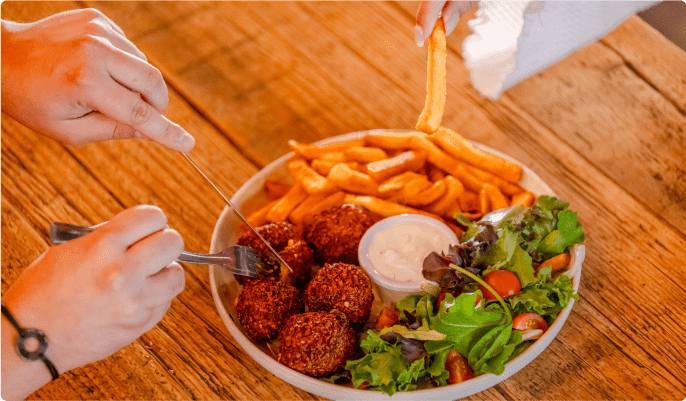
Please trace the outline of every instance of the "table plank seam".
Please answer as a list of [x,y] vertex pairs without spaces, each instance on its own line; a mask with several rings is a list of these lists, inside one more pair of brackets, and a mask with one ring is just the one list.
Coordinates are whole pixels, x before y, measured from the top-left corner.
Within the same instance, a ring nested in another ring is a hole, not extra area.
[[[580,293],[579,294],[579,302],[584,302],[590,307],[592,307],[594,311],[603,317],[608,323],[612,325],[618,330],[632,343],[638,348],[643,350],[650,358],[672,376],[672,378],[681,384],[686,388],[686,383],[672,372],[670,369],[663,365],[661,361],[655,357],[637,343],[630,334],[624,331],[621,327],[617,325],[603,313],[600,309],[596,308],[593,304]],[[603,336],[638,367],[646,367],[631,356],[604,331],[598,329],[598,333],[602,334]],[[581,315],[572,311],[572,313],[585,321],[590,325],[593,326],[593,324]],[[664,379],[668,379],[665,377],[660,375]]]
[[639,71],[633,64],[633,63],[626,58],[610,44],[603,39],[596,41],[609,49],[621,59],[626,67],[638,77],[642,80],[648,85],[656,92],[660,94],[664,99],[675,107],[675,109],[679,111],[682,116],[686,117],[686,110],[682,109],[678,103],[670,96],[662,91],[651,81],[649,77]]

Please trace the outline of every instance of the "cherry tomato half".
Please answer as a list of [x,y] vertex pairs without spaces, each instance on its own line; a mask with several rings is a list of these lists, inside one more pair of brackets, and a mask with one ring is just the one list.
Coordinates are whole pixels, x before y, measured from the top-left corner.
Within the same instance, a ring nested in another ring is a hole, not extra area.
[[[521,285],[517,276],[512,272],[505,270],[495,270],[488,273],[483,277],[483,281],[489,285],[503,298],[509,297],[518,293],[521,291]],[[488,301],[492,301],[497,299],[495,295],[493,294],[482,285],[479,287],[484,295],[484,298]]]
[[513,319],[513,328],[521,331],[538,329],[539,330],[546,331],[548,327],[546,322],[544,318],[540,315],[536,313],[524,313],[517,316]]
[[445,367],[449,374],[448,383],[453,384],[460,383],[473,377],[473,373],[471,368],[468,363],[467,359],[455,350],[453,350],[447,355]]

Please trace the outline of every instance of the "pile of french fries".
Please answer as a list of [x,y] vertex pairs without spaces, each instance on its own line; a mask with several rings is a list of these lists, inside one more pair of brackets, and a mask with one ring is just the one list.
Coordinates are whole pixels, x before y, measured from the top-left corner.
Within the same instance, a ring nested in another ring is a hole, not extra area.
[[473,221],[491,211],[517,204],[531,206],[536,200],[534,195],[517,184],[522,176],[522,168],[517,164],[478,149],[456,132],[441,126],[446,96],[446,47],[444,22],[439,19],[428,41],[427,96],[425,106],[418,120],[415,132],[369,134],[364,137],[323,146],[306,145],[292,140],[288,142],[295,155],[287,165],[294,182],[293,186],[267,180],[264,189],[269,203],[249,216],[248,220],[253,226],[282,221],[289,221],[297,225],[306,225],[313,216],[329,208],[344,204],[357,204],[384,217],[407,213],[424,214],[443,221],[457,233],[461,232],[454,219],[455,213],[463,213]]
[[517,184],[523,173],[519,165],[478,149],[460,135],[449,129],[442,127],[431,135],[422,132],[369,134],[362,138],[321,146],[307,145],[292,140],[288,143],[296,155],[287,163],[294,185],[266,181],[264,189],[270,203],[248,216],[249,222],[255,226],[281,221],[289,221],[297,225],[307,224],[312,216],[331,207],[348,203],[361,205],[372,212],[385,217],[406,213],[424,214],[446,222],[455,230],[460,230],[453,224],[455,213],[463,213],[471,219],[477,219],[490,211],[518,204],[529,206],[535,202],[535,196]]

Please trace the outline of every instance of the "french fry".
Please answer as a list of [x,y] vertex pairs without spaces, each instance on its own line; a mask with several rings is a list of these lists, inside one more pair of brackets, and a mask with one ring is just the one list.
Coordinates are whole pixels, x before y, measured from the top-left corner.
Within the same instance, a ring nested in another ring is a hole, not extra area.
[[405,206],[376,197],[372,196],[345,195],[344,203],[356,204],[364,207],[370,211],[378,214],[384,217],[388,217],[406,213],[411,214],[420,214],[435,218],[441,221],[444,221],[441,217],[423,210]]
[[387,154],[382,148],[368,147],[352,147],[347,149],[343,152],[348,160],[354,161],[365,164],[368,163],[385,159],[389,158]]
[[378,187],[378,193],[382,195],[392,193],[400,190],[413,180],[422,176],[416,172],[408,171],[393,177],[381,183]]
[[481,216],[485,215],[493,210],[491,207],[488,196],[487,191],[484,186],[479,192],[479,201]]
[[522,191],[522,188],[518,185],[507,181],[491,173],[470,165],[464,164],[465,169],[467,170],[474,176],[481,181],[491,183],[498,187],[503,193],[510,196],[514,194]]
[[443,19],[439,18],[436,22],[434,29],[428,40],[427,86],[427,93],[425,105],[419,117],[416,127],[417,130],[428,133],[433,133],[439,129],[444,111],[446,99],[446,60],[447,56],[446,47],[446,34]]
[[[339,163],[334,161],[328,160],[319,159],[315,159],[311,161],[311,167],[322,176],[327,176],[329,173],[332,167]],[[359,163],[355,161],[349,161],[344,163],[355,171],[366,172],[366,166]]]
[[466,213],[473,212],[480,212],[481,209],[480,206],[478,193],[466,190],[458,199],[458,202],[462,211]]
[[294,210],[308,195],[307,193],[301,184],[295,184],[284,197],[276,201],[271,210],[267,213],[266,218],[269,222],[278,222],[285,221],[288,217],[292,210]]
[[489,205],[492,210],[496,210],[506,208],[510,205],[507,199],[499,189],[495,186],[487,183],[481,188],[485,191],[489,201]]
[[424,175],[419,175],[405,185],[401,190],[400,193],[405,202],[410,199],[414,199],[418,197],[421,192],[427,189],[432,186],[432,182]]
[[413,137],[424,137],[428,134],[421,132],[400,132],[398,133],[368,134],[365,136],[365,140],[368,145],[384,149],[409,149]]
[[320,202],[314,206],[312,208],[304,220],[305,224],[313,216],[332,207],[339,206],[343,204],[346,196],[346,193],[342,191],[339,191],[335,193],[328,196]]
[[323,155],[334,152],[341,152],[347,148],[359,146],[365,146],[365,138],[358,138],[347,141],[335,143],[334,144],[319,146],[311,145],[300,143],[294,140],[289,140],[288,144],[296,154],[310,160],[317,158],[321,158]]
[[344,152],[331,152],[321,155],[321,160],[334,162],[335,163],[341,163],[346,162],[349,160],[348,159]]
[[272,201],[278,199],[282,197],[289,191],[292,186],[278,181],[270,180],[266,180],[263,185],[263,190],[268,201]]
[[310,195],[293,210],[288,217],[290,222],[296,225],[302,225],[303,222],[308,214],[310,214],[312,209],[330,195],[328,194],[318,194],[316,195]]
[[417,171],[423,166],[426,160],[426,153],[419,151],[406,151],[394,157],[374,162],[368,163],[366,166],[367,174],[373,179],[378,182],[382,182],[391,177],[407,171]]
[[427,169],[427,174],[430,180],[434,182],[437,182],[445,177],[446,174],[441,170],[434,165],[430,163],[426,163]]
[[534,194],[525,190],[521,192],[513,195],[512,194],[511,205],[521,205],[525,207],[530,207],[536,202],[536,198]]
[[459,163],[457,160],[440,149],[438,147],[425,137],[413,137],[409,146],[413,149],[421,150],[427,153],[427,160],[440,169],[451,175]]
[[517,164],[487,152],[477,149],[467,140],[457,133],[445,127],[441,127],[438,131],[428,137],[430,140],[452,156],[471,165],[494,174],[510,182],[515,183],[521,179],[523,169]]
[[453,204],[458,202],[458,198],[464,191],[464,186],[460,181],[451,175],[447,175],[443,180],[446,182],[447,186],[446,194],[436,201],[425,207],[426,210],[437,215],[444,215]]
[[462,210],[459,205],[459,202],[455,202],[444,212],[443,216],[449,219],[454,219],[455,214],[458,213],[462,213]]
[[340,188],[346,191],[357,194],[367,194],[372,195],[377,194],[378,183],[368,175],[353,170],[345,164],[339,163],[330,170],[327,180],[331,182]]
[[277,199],[271,201],[266,205],[250,214],[246,219],[250,224],[251,226],[256,227],[264,225],[270,222],[266,217],[268,213],[278,201]]
[[303,159],[297,158],[289,162],[288,166],[291,174],[296,182],[301,184],[304,189],[308,194],[312,195],[324,193],[328,194],[333,192],[337,189],[336,185],[331,182],[311,168],[307,164]]
[[445,194],[448,186],[445,180],[441,179],[441,180],[435,182],[429,187],[424,190],[413,197],[405,199],[405,203],[409,205],[418,207],[425,206],[435,201],[439,198]]
[[454,176],[458,178],[464,185],[467,189],[476,193],[479,193],[484,183],[477,178],[468,171],[463,164],[459,164],[454,171]]

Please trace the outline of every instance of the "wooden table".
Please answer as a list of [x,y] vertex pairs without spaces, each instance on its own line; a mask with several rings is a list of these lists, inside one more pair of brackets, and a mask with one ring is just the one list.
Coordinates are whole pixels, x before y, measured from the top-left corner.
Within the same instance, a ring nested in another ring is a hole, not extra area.
[[[483,399],[684,399],[686,390],[686,54],[634,16],[609,35],[507,91],[498,102],[484,99],[471,87],[460,53],[461,40],[470,32],[464,20],[449,38],[447,107],[443,125],[515,157],[536,171],[578,214],[587,234],[587,250],[578,302],[561,332],[543,354],[509,380],[469,398]],[[413,128],[425,98],[426,48],[415,47],[413,33],[416,2],[273,2],[3,2],[2,19],[31,22],[60,11],[93,6],[108,15],[165,75],[171,100],[166,115],[196,136],[195,159],[230,195],[263,166],[288,151],[287,139],[309,142],[343,133],[374,128]],[[48,226],[53,220],[89,225],[104,221],[121,210],[139,204],[154,204],[163,208],[191,251],[207,252],[215,221],[225,205],[179,155],[150,142],[132,140],[68,147],[40,136],[2,114],[2,291],[6,290],[35,258],[49,247]],[[31,396],[36,399],[314,399],[318,398],[273,376],[242,351],[225,327],[213,303],[206,266],[186,265],[186,290],[173,301],[169,314],[152,330],[108,359],[66,373]]]

